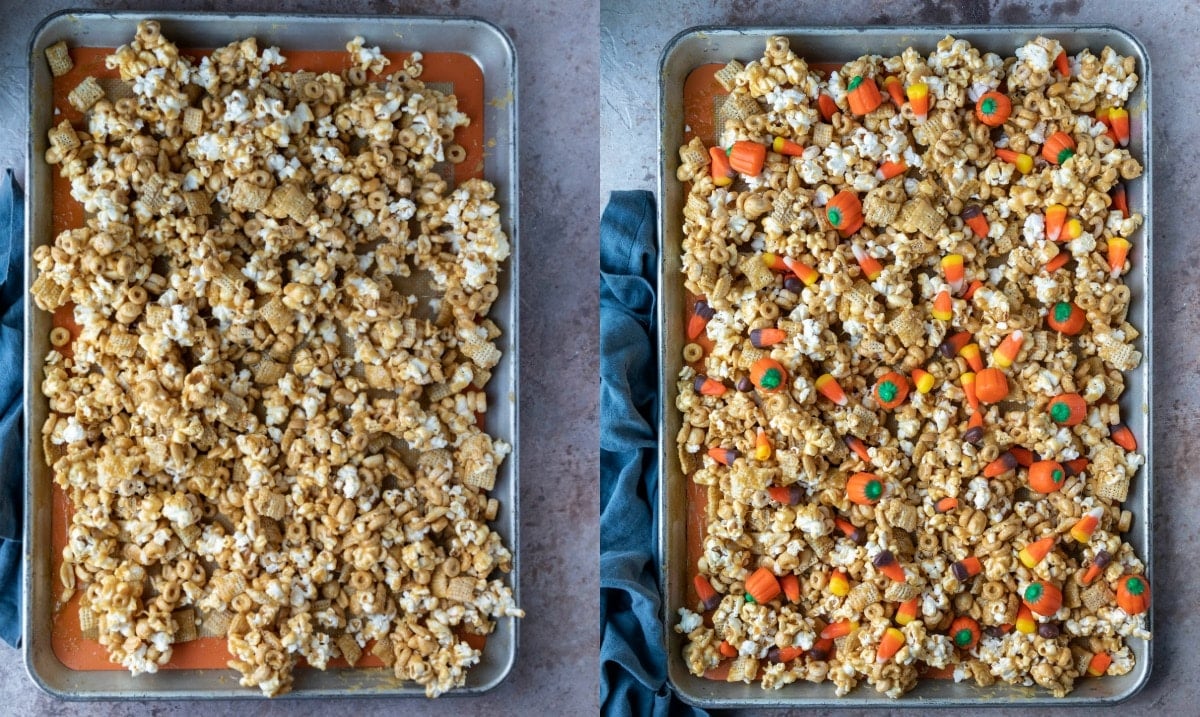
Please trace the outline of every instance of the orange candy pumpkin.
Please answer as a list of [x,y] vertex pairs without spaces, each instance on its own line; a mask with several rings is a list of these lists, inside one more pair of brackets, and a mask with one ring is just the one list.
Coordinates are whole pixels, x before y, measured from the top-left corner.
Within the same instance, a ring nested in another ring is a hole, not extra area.
[[1031,489],[1040,493],[1046,494],[1054,492],[1060,489],[1065,481],[1066,474],[1061,464],[1052,460],[1043,460],[1032,463],[1028,470],[1028,481]]
[[980,634],[980,630],[978,622],[969,616],[959,616],[951,624],[949,634],[955,645],[960,648],[969,650],[975,646],[978,642]]
[[745,581],[745,598],[747,602],[755,602],[759,604],[765,604],[780,594],[782,589],[775,575],[765,567],[760,567]]
[[868,114],[878,108],[882,102],[882,96],[873,78],[865,78],[861,76],[854,76],[847,85],[848,92],[847,97],[849,107],[852,113],[861,116]]
[[883,484],[875,474],[867,472],[859,472],[851,476],[846,485],[847,496],[851,502],[862,505],[873,505],[879,502],[883,495]]
[[909,389],[906,377],[896,372],[889,372],[880,377],[874,388],[874,397],[883,408],[890,410],[899,407],[904,401],[908,394]]
[[1051,583],[1039,581],[1035,581],[1028,586],[1022,594],[1023,602],[1033,612],[1043,616],[1052,616],[1061,608],[1063,596],[1060,589]]
[[975,115],[980,122],[990,127],[998,127],[1004,124],[1011,114],[1011,102],[1007,96],[997,91],[991,91],[982,95],[976,103]]
[[1151,594],[1149,583],[1143,575],[1124,575],[1118,581],[1116,599],[1119,607],[1129,615],[1135,615],[1140,614],[1148,610],[1150,602]]
[[735,171],[747,176],[758,176],[761,172],[765,163],[767,149],[765,145],[755,142],[742,140],[734,143],[730,148],[728,155],[730,167]]
[[764,357],[758,360],[751,366],[750,377],[752,383],[761,390],[768,392],[777,392],[787,387],[787,372],[780,363],[768,357]]
[[1086,322],[1086,317],[1083,311],[1072,302],[1060,301],[1052,306],[1047,316],[1047,324],[1054,330],[1067,335],[1075,335],[1081,332]]
[[994,404],[1003,400],[1010,392],[1005,374],[997,368],[987,368],[976,373],[975,389],[977,398],[984,404]]
[[1074,156],[1076,146],[1074,140],[1066,132],[1059,131],[1047,138],[1042,149],[1042,157],[1052,164],[1061,164]]
[[829,201],[826,207],[826,216],[831,226],[838,231],[843,238],[848,237],[862,227],[863,223],[862,205],[856,194],[849,190],[842,190]]

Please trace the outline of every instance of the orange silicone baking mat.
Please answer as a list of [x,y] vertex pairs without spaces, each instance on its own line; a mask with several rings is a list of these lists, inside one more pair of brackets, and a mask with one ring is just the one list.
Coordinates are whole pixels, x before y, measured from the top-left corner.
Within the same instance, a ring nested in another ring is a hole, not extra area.
[[[423,53],[421,80],[456,95],[459,110],[471,118],[471,125],[456,130],[455,141],[466,150],[466,159],[454,167],[454,180],[459,183],[471,178],[482,177],[486,149],[484,141],[484,77],[480,66],[468,55],[456,53]],[[81,637],[78,616],[78,606],[82,591],[77,590],[71,599],[56,606],[52,627],[52,647],[57,658],[68,668],[87,671],[123,669],[109,661],[106,649],[99,642]],[[74,68],[67,74],[54,80],[55,121],[69,120],[77,127],[82,127],[84,117],[67,102],[67,94],[90,74],[98,79],[119,78],[118,71],[105,68],[104,60],[112,48],[71,48]],[[161,669],[225,669],[229,658],[225,638],[211,637],[174,645],[172,659]],[[342,51],[290,51],[285,47],[280,50],[288,61],[276,69],[284,71],[340,72],[351,67],[349,53]],[[82,206],[71,197],[69,181],[55,172],[53,180],[53,235],[83,225]],[[57,576],[61,567],[71,509],[65,492],[57,484],[53,488],[52,534],[53,546],[51,575]],[[73,320],[72,307],[68,305],[55,312],[54,325],[67,327],[74,337],[79,331]],[[391,62],[385,73],[399,71],[410,52],[384,52]],[[369,644],[357,667],[380,667],[383,663],[371,653]],[[487,637],[463,633],[461,637],[477,648],[481,648]],[[212,50],[183,50],[183,54],[199,59]],[[64,589],[56,577],[54,592],[59,603]],[[346,667],[347,663],[340,659],[330,662],[332,667]],[[368,75],[368,81],[380,79],[379,75]]]

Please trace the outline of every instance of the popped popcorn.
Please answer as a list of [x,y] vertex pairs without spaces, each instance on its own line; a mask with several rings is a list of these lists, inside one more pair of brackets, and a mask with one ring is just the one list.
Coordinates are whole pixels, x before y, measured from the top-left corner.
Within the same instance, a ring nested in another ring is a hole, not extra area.
[[[1120,506],[1144,458],[1118,430],[1123,376],[1141,362],[1137,331],[1127,320],[1130,298],[1123,249],[1143,217],[1116,208],[1108,192],[1142,167],[1092,113],[1122,103],[1137,84],[1134,59],[1084,51],[1067,59],[1072,75],[1062,77],[1059,42],[1037,37],[1006,59],[949,36],[930,53],[859,57],[822,78],[779,37],[770,37],[762,59],[730,63],[715,76],[726,91],[719,144],[792,142],[787,154],[772,152],[736,177],[714,171],[708,149],[698,137],[681,148],[677,179],[691,183],[683,212],[682,271],[699,337],[687,345],[675,404],[685,419],[677,440],[680,465],[693,482],[708,489],[695,574],[714,589],[707,622],[703,603],[678,607],[688,669],[701,676],[729,657],[728,679],[780,690],[796,680],[832,681],[841,696],[863,681],[894,698],[915,686],[922,666],[953,669],[954,679],[1042,686],[1058,697],[1067,693],[1100,651],[1112,657],[1107,674],[1123,674],[1133,667],[1127,637],[1150,638],[1142,616],[1128,616],[1112,602],[1117,578],[1146,570],[1122,535],[1133,517]],[[903,87],[928,87],[928,118],[904,103],[869,97],[894,75]],[[975,117],[975,102],[1002,87],[1013,107],[994,130]],[[1079,392],[1085,413],[1077,423],[1050,409],[1052,398]],[[746,585],[770,587],[763,570],[798,593],[756,601]],[[1050,205],[1063,205],[1074,224],[1058,238],[1044,215]],[[1062,592],[1061,606],[1044,601],[1035,620],[1018,619],[1024,601]],[[1007,387],[993,381],[976,396],[973,379],[987,364],[1003,372]],[[837,638],[810,642],[801,657],[779,651],[799,644],[791,635]],[[1065,140],[1070,151],[1043,158],[1038,145]],[[1046,536],[1058,536],[1048,552],[1021,550]],[[1030,489],[1028,465],[1035,465],[1045,495]],[[832,97],[836,112],[819,111],[819,96]],[[1027,169],[997,149],[1028,155]],[[888,178],[880,165],[900,161],[905,165]],[[1070,531],[1094,509],[1097,521]],[[876,659],[886,634],[886,658]]]

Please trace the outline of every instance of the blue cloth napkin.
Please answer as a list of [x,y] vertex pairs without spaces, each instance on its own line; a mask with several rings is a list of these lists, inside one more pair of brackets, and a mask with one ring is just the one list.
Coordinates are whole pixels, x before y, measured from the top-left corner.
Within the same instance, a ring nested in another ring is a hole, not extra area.
[[17,648],[21,637],[21,571],[22,559],[24,471],[22,418],[23,356],[23,326],[24,322],[23,281],[24,211],[20,189],[11,170],[7,170],[0,182],[0,639]]
[[614,192],[602,218],[600,233],[600,304],[601,594],[601,712],[606,715],[707,715],[678,701],[667,682],[660,595],[654,546],[657,529],[653,506],[657,499],[657,360],[654,337],[656,251],[653,195],[640,192]]

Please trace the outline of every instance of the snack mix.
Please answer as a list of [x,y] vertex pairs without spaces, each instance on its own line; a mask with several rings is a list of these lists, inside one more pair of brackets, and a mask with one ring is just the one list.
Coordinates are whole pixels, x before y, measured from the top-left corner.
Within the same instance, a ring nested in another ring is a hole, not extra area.
[[690,575],[695,602],[677,610],[691,672],[776,689],[798,680],[832,681],[843,696],[864,680],[889,697],[900,697],[930,670],[985,686],[1000,681],[1065,695],[1085,676],[1126,674],[1134,667],[1128,638],[1146,639],[1150,588],[1143,563],[1123,537],[1134,516],[1122,507],[1143,458],[1118,408],[1127,372],[1139,366],[1138,331],[1128,322],[1131,239],[1143,217],[1128,209],[1123,181],[1139,177],[1143,168],[1129,152],[1129,98],[1138,81],[1133,58],[1085,50],[1071,56],[1054,40],[1038,37],[1005,59],[948,36],[927,56],[911,48],[896,56],[863,55],[825,76],[811,69],[783,37],[769,37],[763,58],[745,65],[733,60],[715,76],[728,94],[719,110],[718,147],[693,139],[680,150],[679,181],[691,183],[683,214],[682,263],[690,313],[676,405],[685,423],[678,436],[678,459],[704,496],[700,556]]
[[[480,430],[478,417],[488,410],[484,388],[500,358],[499,329],[486,315],[499,294],[496,280],[509,251],[491,183],[475,178],[453,187],[439,170],[466,157],[453,136],[469,122],[454,98],[422,83],[422,54],[412,52],[399,71],[382,78],[389,59],[357,37],[347,45],[351,68],[339,73],[282,70],[283,54],[247,38],[192,60],[162,35],[158,22],[142,21],[133,40],[105,60],[126,84],[116,98],[93,76],[79,83],[68,99],[85,117],[82,127],[65,120],[50,131],[45,160],[59,169],[87,220],[34,252],[33,298],[43,311],[70,310],[79,333],[55,327],[41,385],[52,412],[42,431],[44,454],[72,505],[62,565],[63,603],[79,590],[79,628],[133,674],[156,671],[171,659],[174,644],[206,636],[227,638],[231,667],[269,696],[289,691],[298,659],[321,670],[339,656],[353,667],[368,649],[400,679],[421,683],[430,697],[460,685],[481,654],[465,637],[492,633],[498,618],[523,615],[500,576],[511,569],[511,553],[488,525],[500,507],[488,494],[510,446]],[[71,71],[70,53],[62,43],[46,51],[55,77]],[[429,288],[420,300],[403,282]]]

